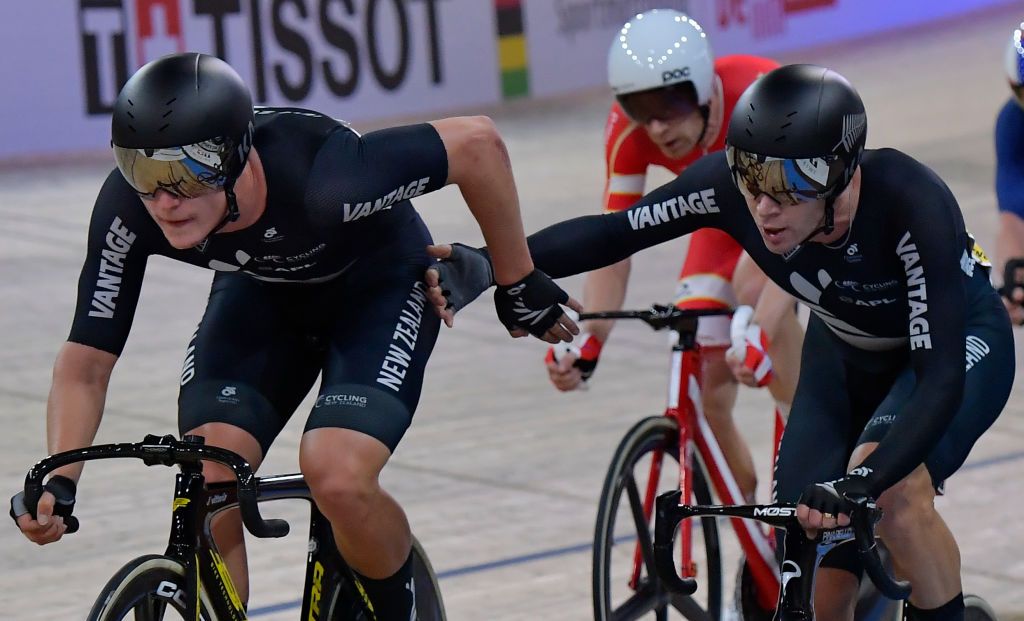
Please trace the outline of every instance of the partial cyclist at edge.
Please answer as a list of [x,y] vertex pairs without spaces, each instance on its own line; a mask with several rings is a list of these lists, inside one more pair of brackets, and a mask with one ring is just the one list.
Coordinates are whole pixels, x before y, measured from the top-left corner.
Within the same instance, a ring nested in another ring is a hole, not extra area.
[[[608,53],[608,80],[615,97],[604,128],[606,182],[603,200],[605,213],[624,211],[643,195],[648,168],[657,166],[678,174],[702,156],[725,149],[726,126],[741,93],[759,76],[779,66],[775,61],[755,56],[731,55],[715,59],[705,33],[695,19],[672,9],[656,9],[635,16],[616,33]],[[743,495],[750,502],[755,496],[757,479],[751,453],[733,421],[732,412],[737,394],[737,380],[751,386],[768,386],[784,416],[788,411],[798,375],[801,333],[792,298],[768,280],[733,238],[721,230],[706,228],[692,233],[674,299],[678,308],[731,308],[741,304],[756,306],[751,324],[739,328],[745,339],[726,355],[731,344],[729,316],[701,318],[697,338],[702,348],[703,410]],[[574,390],[590,379],[613,326],[612,320],[590,320],[581,325],[582,333],[568,353],[556,357],[552,348],[546,358],[550,380],[560,391]],[[612,265],[586,274],[583,303],[588,312],[622,309],[631,267],[630,256]]]
[[[798,518],[808,532],[845,525],[857,503],[875,499],[885,513],[876,531],[890,550],[897,574],[913,586],[905,614],[910,620],[962,621],[965,611],[957,541],[934,506],[934,499],[1005,405],[1014,377],[1014,347],[1009,316],[990,280],[988,262],[968,232],[954,195],[931,169],[895,148],[865,149],[867,118],[861,98],[850,83],[833,70],[811,65],[787,65],[764,75],[743,93],[729,126],[726,152],[706,155],[669,183],[646,195],[625,212],[570,219],[528,237],[535,266],[556,279],[610,265],[643,249],[709,226],[731,234],[773,281],[812,310],[804,341],[799,382],[778,458],[775,485],[777,501],[798,503]],[[814,605],[819,619],[852,619],[862,570],[854,546],[843,545],[828,553],[817,575]],[[461,264],[486,264],[487,252],[460,245],[434,247],[434,256],[451,256],[430,271],[428,295],[437,312],[444,313],[445,291],[432,283],[439,276],[465,300],[486,287],[486,281],[454,278],[468,270]]]
[[[1024,155],[1020,147],[1024,140],[1024,22],[1012,29],[1004,54],[1004,64],[1005,74],[1012,94],[998,114],[994,134],[996,157],[996,175],[995,182],[999,219],[994,275],[997,280],[1003,279],[1005,264],[1011,260],[1024,260]],[[999,283],[1007,287],[1004,299],[1013,323],[1024,324],[1024,289],[1013,284],[1024,282],[1024,273],[1016,274],[1015,283]]]
[[[100,423],[110,375],[126,342],[139,298],[148,258],[154,254],[215,271],[206,311],[188,349],[179,396],[179,432],[205,436],[207,444],[231,449],[257,468],[271,444],[321,373],[323,382],[300,441],[299,466],[321,511],[330,519],[340,552],[359,577],[378,620],[414,619],[410,527],[400,504],[379,486],[378,476],[412,421],[440,323],[426,305],[423,271],[432,260],[425,252],[431,236],[409,199],[456,183],[494,254],[494,278],[508,285],[496,300],[500,317],[515,316],[511,307],[546,308],[556,301],[580,306],[532,266],[523,232],[515,184],[504,145],[493,123],[485,117],[450,118],[361,134],[322,113],[298,108],[254,108],[248,87],[225,61],[203,54],[182,52],[147,63],[128,80],[113,106],[112,143],[117,166],[107,177],[94,204],[71,332],[56,359],[47,410],[47,449],[52,453],[91,445]],[[60,540],[67,527],[53,513],[54,495],[73,500],[81,464],[57,470],[38,505],[36,520],[26,513],[15,519],[26,537],[40,545]],[[248,600],[247,562],[238,509],[214,522],[214,536],[243,602]],[[528,330],[550,342],[571,340],[575,323],[550,312]],[[203,469],[208,481],[234,480],[230,470],[207,463]]]

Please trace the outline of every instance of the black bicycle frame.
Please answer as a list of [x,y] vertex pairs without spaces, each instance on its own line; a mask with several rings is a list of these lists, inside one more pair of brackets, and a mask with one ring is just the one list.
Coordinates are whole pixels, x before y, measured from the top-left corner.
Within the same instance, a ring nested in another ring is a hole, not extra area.
[[[299,618],[310,621],[325,619],[323,615],[328,608],[334,609],[333,619],[366,619],[366,610],[370,605],[367,597],[351,574],[351,569],[337,552],[332,527],[313,501],[310,491],[301,474],[286,474],[258,479],[258,502],[290,499],[303,500],[310,502],[310,527],[302,606]],[[205,525],[201,545],[207,549],[213,549],[212,534],[209,529],[210,522],[217,514],[238,505],[237,486],[231,483],[212,483],[206,487],[205,511],[198,519]],[[346,594],[353,605],[349,611],[338,610],[339,602],[325,600],[338,592]],[[229,599],[231,594],[225,594],[225,599]]]
[[[43,489],[41,480],[52,470],[71,463],[114,458],[139,458],[147,465],[178,465],[182,471],[176,476],[170,533],[165,555],[181,564],[186,570],[184,590],[190,597],[180,597],[180,592],[166,594],[185,608],[187,618],[199,619],[199,598],[205,593],[211,612],[224,621],[246,621],[245,606],[236,592],[225,565],[213,541],[211,522],[218,513],[238,506],[247,529],[256,537],[281,537],[289,532],[288,524],[280,519],[262,520],[257,502],[285,499],[309,500],[311,512],[309,542],[301,619],[312,621],[323,619],[322,610],[333,609],[332,617],[359,621],[368,619],[369,601],[336,548],[330,524],[313,502],[309,489],[301,474],[278,475],[261,479],[254,476],[248,463],[234,452],[204,445],[201,436],[187,436],[180,442],[172,436],[148,436],[140,443],[98,445],[56,454],[42,460],[30,469],[25,481],[26,505],[34,509]],[[214,461],[230,468],[236,476],[237,482],[210,483],[207,487],[202,471],[202,461]],[[350,610],[338,609],[340,602],[323,600],[341,594],[352,604]]]
[[208,604],[217,618],[229,621],[242,621],[246,620],[245,607],[233,585],[226,567],[213,542],[210,527],[211,512],[208,505],[210,498],[207,492],[201,464],[181,464],[181,472],[176,476],[170,535],[165,555],[181,563],[186,569],[185,592],[194,594],[187,603],[186,614],[188,618],[199,619],[198,605],[203,591],[209,596]]

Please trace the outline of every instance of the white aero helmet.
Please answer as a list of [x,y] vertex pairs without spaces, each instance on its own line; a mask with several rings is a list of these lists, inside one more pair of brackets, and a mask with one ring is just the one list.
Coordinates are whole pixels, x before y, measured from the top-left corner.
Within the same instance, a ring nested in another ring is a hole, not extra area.
[[1011,33],[1004,56],[1004,68],[1008,79],[1012,87],[1021,86],[1024,82],[1024,39],[1024,23],[1020,23]]
[[697,22],[682,12],[670,9],[654,9],[637,15],[621,27],[612,42],[608,57],[608,81],[616,96],[665,87],[680,83],[691,82],[696,92],[698,106],[707,105],[711,98],[714,76],[713,57],[706,34]]

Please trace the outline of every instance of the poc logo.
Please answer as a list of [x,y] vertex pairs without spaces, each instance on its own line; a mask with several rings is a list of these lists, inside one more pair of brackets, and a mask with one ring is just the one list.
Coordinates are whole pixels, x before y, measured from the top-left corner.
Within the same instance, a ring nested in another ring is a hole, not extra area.
[[767,506],[769,507],[754,508],[754,516],[773,516],[790,517],[796,514],[795,508],[785,507],[777,507]]
[[690,78],[690,69],[688,66],[681,68],[662,72],[662,79],[663,83]]

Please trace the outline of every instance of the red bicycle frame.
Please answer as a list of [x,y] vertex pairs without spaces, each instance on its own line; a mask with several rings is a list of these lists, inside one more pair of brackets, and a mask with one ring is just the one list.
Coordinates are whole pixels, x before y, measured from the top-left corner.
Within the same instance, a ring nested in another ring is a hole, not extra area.
[[[699,456],[710,479],[709,483],[722,504],[734,505],[746,502],[703,413],[701,394],[701,346],[695,342],[693,334],[683,334],[683,342],[679,342],[678,332],[673,332],[677,339],[672,346],[670,379],[666,415],[677,421],[679,430],[679,472],[680,504],[693,504],[693,459]],[[755,522],[736,518],[729,518],[738,537],[756,587],[758,604],[767,611],[775,608],[781,583],[774,548],[774,535]],[[697,569],[692,557],[692,520],[684,520],[680,525],[681,562],[679,566],[682,577],[696,578]],[[644,513],[648,520],[652,516],[664,451],[659,449],[653,455],[643,506]],[[630,587],[638,587],[643,561],[639,541],[636,546]],[[784,425],[781,414],[776,408],[773,459],[773,465]]]

